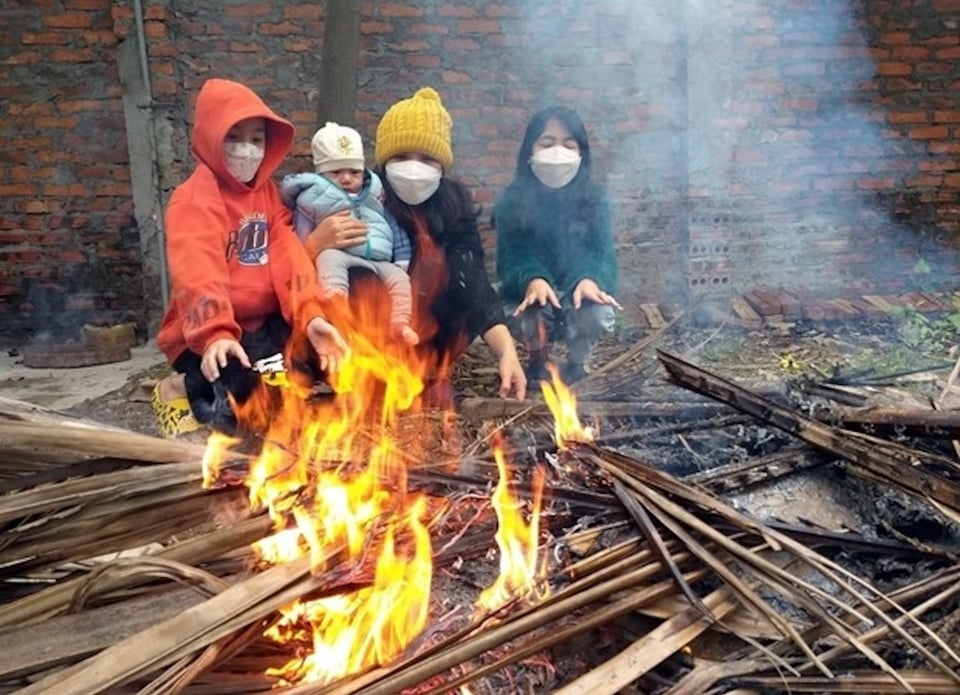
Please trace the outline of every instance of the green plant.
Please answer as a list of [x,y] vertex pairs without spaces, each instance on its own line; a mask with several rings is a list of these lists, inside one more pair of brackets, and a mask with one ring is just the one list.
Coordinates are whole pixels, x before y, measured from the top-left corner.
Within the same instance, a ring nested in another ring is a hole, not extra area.
[[894,310],[893,315],[901,320],[898,326],[898,332],[902,340],[908,345],[933,351],[941,351],[956,342],[960,328],[960,311],[934,316],[928,316],[911,307]]

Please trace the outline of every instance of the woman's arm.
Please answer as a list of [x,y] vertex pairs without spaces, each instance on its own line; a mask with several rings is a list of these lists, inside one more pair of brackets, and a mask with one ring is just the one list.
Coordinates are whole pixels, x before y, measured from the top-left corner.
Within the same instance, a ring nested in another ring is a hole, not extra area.
[[516,399],[525,399],[527,382],[524,372],[520,363],[515,344],[505,324],[501,323],[490,327],[483,335],[483,339],[498,357],[498,366],[501,383],[499,393],[500,397],[506,398],[512,394]]
[[332,248],[342,249],[366,242],[368,232],[366,223],[353,217],[348,209],[324,218],[304,240],[304,246],[311,261],[315,262],[316,257],[321,251]]

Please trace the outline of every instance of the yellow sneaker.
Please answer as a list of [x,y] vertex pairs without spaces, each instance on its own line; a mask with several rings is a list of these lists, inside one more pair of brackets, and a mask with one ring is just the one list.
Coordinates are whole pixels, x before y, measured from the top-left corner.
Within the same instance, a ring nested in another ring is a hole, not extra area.
[[186,433],[193,432],[201,428],[200,424],[192,413],[189,402],[185,396],[166,401],[161,398],[160,391],[161,386],[159,382],[154,387],[151,398],[151,407],[157,419],[158,429],[161,437],[170,439]]

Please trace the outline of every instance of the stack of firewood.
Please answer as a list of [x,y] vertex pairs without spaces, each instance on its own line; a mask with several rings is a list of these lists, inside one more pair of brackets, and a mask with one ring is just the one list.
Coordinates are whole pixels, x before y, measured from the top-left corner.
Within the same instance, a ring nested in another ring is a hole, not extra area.
[[[611,448],[613,442],[569,443],[558,452],[536,436],[537,458],[551,461],[552,497],[541,545],[548,565],[541,592],[487,615],[474,615],[411,646],[404,658],[332,684],[306,683],[282,687],[264,672],[294,657],[261,636],[280,608],[299,598],[337,593],[362,581],[364,568],[346,567],[337,549],[331,549],[324,574],[312,574],[307,560],[259,569],[249,545],[270,532],[270,521],[249,509],[242,484],[206,490],[201,486],[203,448],[84,422],[12,401],[0,401],[0,654],[0,692],[84,694],[103,692],[186,693],[368,693],[490,691],[486,678],[597,630],[616,630],[626,639],[619,653],[553,686],[563,693],[669,692],[689,694],[731,691],[954,693],[960,691],[960,657],[957,653],[960,566],[955,545],[764,521],[738,510],[722,497],[730,489],[831,464],[874,485],[888,487],[941,517],[944,529],[960,522],[960,468],[952,460],[811,418],[663,352],[659,360],[673,381],[703,395],[687,404],[720,428],[752,422],[779,429],[798,441],[776,461],[767,455],[679,478],[652,461]],[[492,513],[470,529],[449,523],[451,508],[489,493],[489,451],[481,438],[468,448],[469,474],[424,462],[412,463],[410,483],[447,502],[434,524],[435,567],[455,577],[464,557],[495,566]],[[535,401],[500,413],[476,401],[464,409],[507,430],[525,416],[546,417]],[[881,585],[855,568],[878,557],[899,559],[917,571]],[[684,409],[681,396],[668,409],[660,399],[627,402],[634,423],[655,406],[657,422]],[[608,405],[624,380],[602,386],[602,374],[581,386]],[[638,358],[631,350],[620,365]]]

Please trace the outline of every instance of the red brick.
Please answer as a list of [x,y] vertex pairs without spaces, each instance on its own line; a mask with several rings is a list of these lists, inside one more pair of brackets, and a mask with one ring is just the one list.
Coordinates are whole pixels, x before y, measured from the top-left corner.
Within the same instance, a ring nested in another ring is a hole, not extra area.
[[70,43],[71,39],[68,33],[55,31],[37,32],[25,32],[21,34],[20,43],[24,45],[66,45]]
[[250,3],[241,5],[226,5],[223,9],[224,14],[228,17],[241,17],[245,18],[263,16],[267,16],[271,14],[272,8],[270,4],[263,3],[257,4]]
[[145,36],[151,39],[161,39],[167,37],[167,28],[165,22],[151,21],[146,21],[144,24],[144,32]]
[[13,196],[34,196],[37,192],[37,186],[33,184],[23,183],[16,183],[14,184],[0,184],[0,197]]
[[455,5],[451,3],[440,3],[436,9],[437,15],[441,17],[450,18],[473,18],[478,16],[476,8],[471,6]]
[[257,25],[257,31],[262,34],[267,36],[276,35],[294,35],[299,34],[302,30],[301,25],[287,21],[278,23],[268,23],[264,22]]
[[43,19],[43,23],[47,26],[53,28],[76,29],[86,29],[92,27],[92,15],[88,12],[63,12],[61,13],[46,13]]
[[441,79],[444,84],[459,84],[457,85],[469,84],[472,80],[471,76],[468,73],[446,70],[441,72]]
[[460,34],[471,34],[475,33],[488,34],[498,34],[501,30],[501,23],[491,20],[481,20],[463,20],[457,23],[457,32]]
[[929,122],[929,117],[927,113],[922,111],[912,111],[910,112],[891,112],[889,116],[891,123],[925,123]]
[[928,175],[923,176],[919,176],[907,179],[905,183],[908,188],[925,187],[935,187],[941,185],[943,181],[943,176]]
[[949,133],[949,129],[945,126],[940,125],[915,128],[910,130],[908,134],[910,138],[919,140],[932,139],[942,139],[947,137]]
[[891,51],[891,58],[901,60],[925,60],[930,58],[930,50],[926,48],[911,46],[897,48]]
[[416,18],[424,16],[424,10],[420,8],[415,7],[413,3],[408,4],[404,4],[392,2],[376,2],[376,14],[383,17],[396,18]]
[[44,196],[61,197],[68,197],[73,196],[82,197],[90,194],[87,186],[82,184],[56,184],[44,183],[42,187],[42,193]]
[[881,62],[877,64],[876,71],[878,75],[887,76],[900,76],[911,75],[915,69],[911,64],[902,62]]
[[936,51],[936,58],[939,60],[954,60],[960,57],[960,45],[943,49]]
[[13,65],[34,64],[40,61],[40,56],[38,52],[34,51],[23,51],[9,55],[2,60],[2,64]]
[[934,111],[934,123],[960,123],[960,110],[952,110],[948,111]]
[[283,16],[288,19],[305,20],[318,20],[322,15],[320,3],[307,3],[302,5],[285,4],[283,10]]
[[960,142],[930,142],[927,147],[928,151],[932,154],[960,154]]
[[895,45],[903,45],[910,44],[912,40],[912,36],[908,33],[904,32],[889,32],[882,34],[879,38],[879,42],[882,44]]
[[49,60],[56,62],[94,62],[96,55],[92,49],[86,48],[75,49],[59,48],[52,51],[48,54]]
[[102,0],[63,0],[63,5],[66,10],[84,10],[93,11],[104,10],[106,3]]

